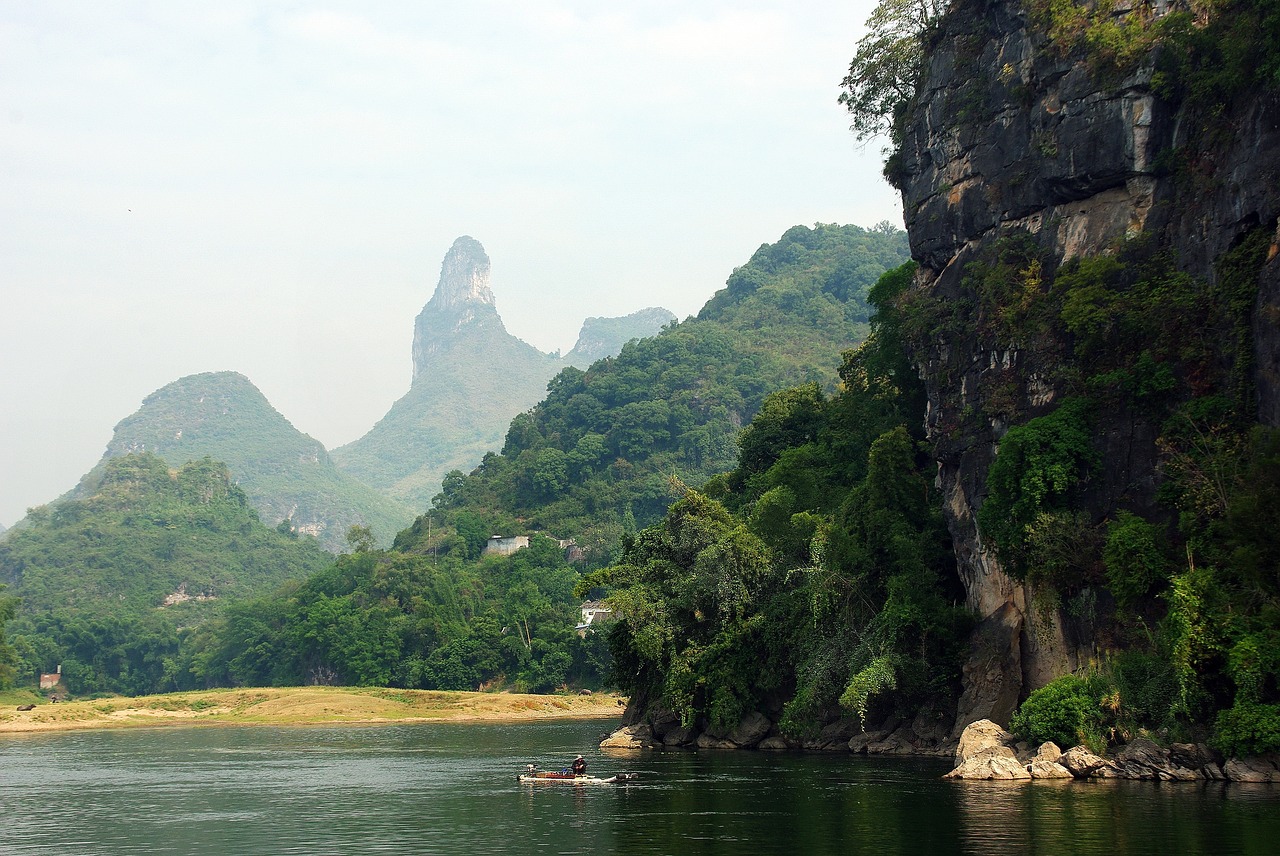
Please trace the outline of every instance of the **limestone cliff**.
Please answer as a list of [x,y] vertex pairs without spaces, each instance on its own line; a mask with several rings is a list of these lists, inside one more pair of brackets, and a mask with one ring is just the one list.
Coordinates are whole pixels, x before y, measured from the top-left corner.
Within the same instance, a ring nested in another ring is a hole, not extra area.
[[[1245,89],[1209,117],[1204,107],[1157,86],[1154,54],[1125,72],[1101,68],[1095,58],[1052,42],[1019,0],[957,0],[932,34],[922,86],[906,118],[903,142],[887,172],[902,192],[913,255],[920,264],[916,290],[953,312],[952,323],[940,326],[914,354],[929,391],[927,428],[938,458],[938,479],[970,607],[982,616],[955,729],[984,716],[1005,724],[1020,695],[1094,659],[1107,644],[1104,614],[1069,615],[1067,610],[1032,608],[1036,593],[1006,574],[976,521],[998,443],[1009,427],[1052,410],[1067,391],[1052,363],[1070,346],[1065,342],[988,335],[972,317],[980,308],[970,277],[972,263],[993,258],[1003,237],[1028,235],[1054,268],[1067,260],[1108,252],[1119,239],[1144,233],[1161,247],[1175,248],[1180,269],[1213,282],[1216,262],[1251,232],[1262,229],[1275,236],[1280,209],[1280,97],[1274,89]],[[1099,419],[1094,440],[1105,466],[1087,490],[1088,513],[1099,522],[1119,508],[1153,511],[1159,479],[1158,425],[1136,410],[1118,408]],[[1280,425],[1280,263],[1274,236],[1252,316],[1259,421]]]

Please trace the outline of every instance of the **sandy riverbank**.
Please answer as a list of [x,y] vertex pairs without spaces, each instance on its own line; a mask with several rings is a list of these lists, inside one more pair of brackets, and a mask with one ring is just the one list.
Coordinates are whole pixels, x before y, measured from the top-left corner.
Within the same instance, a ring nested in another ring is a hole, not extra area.
[[122,727],[217,724],[228,725],[382,724],[436,721],[486,721],[621,717],[624,701],[615,695],[539,695],[361,688],[301,687],[208,690],[131,698],[110,698],[39,705],[29,711],[17,711],[13,705],[0,709],[0,733]]

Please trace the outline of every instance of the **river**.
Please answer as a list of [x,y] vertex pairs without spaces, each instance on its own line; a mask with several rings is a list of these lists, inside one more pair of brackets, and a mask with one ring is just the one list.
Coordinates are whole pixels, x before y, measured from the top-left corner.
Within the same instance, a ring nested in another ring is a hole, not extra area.
[[[1273,854],[1280,845],[1280,787],[1261,785],[1039,782],[1034,784],[956,783],[939,779],[949,765],[936,759],[865,758],[846,755],[674,751],[612,757],[595,748],[598,736],[615,722],[578,721],[511,724],[451,724],[362,727],[212,727],[108,730],[0,736],[0,854],[313,854],[356,853],[439,854],[826,854],[1160,854]],[[596,775],[628,770],[642,774],[637,782],[610,786],[519,785],[514,776],[525,762],[560,767],[580,751]]]

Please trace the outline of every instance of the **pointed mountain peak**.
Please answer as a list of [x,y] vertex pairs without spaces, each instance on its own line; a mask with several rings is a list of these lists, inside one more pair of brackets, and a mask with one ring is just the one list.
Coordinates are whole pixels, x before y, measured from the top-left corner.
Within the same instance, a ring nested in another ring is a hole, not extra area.
[[456,309],[469,304],[479,303],[495,306],[494,294],[490,287],[490,260],[480,242],[469,236],[462,236],[457,238],[443,259],[439,281],[433,296],[425,308],[439,311]]
[[429,373],[432,361],[442,352],[465,342],[476,342],[510,337],[496,309],[494,296],[490,286],[490,260],[480,242],[469,236],[462,236],[455,241],[442,262],[439,282],[433,296],[420,313],[415,321],[412,357],[414,383],[425,373]]

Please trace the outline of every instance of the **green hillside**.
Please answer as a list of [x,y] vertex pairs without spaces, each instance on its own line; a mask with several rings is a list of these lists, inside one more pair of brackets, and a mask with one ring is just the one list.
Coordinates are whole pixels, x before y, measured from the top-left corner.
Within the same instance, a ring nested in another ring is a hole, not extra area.
[[[822,224],[789,229],[777,243],[762,246],[746,265],[736,270],[696,318],[668,327],[658,336],[628,344],[617,357],[600,361],[585,370],[565,369],[550,383],[545,401],[511,422],[501,454],[489,454],[470,476],[454,471],[445,480],[435,527],[444,520],[460,531],[483,533],[544,530],[561,538],[574,538],[598,561],[607,560],[625,533],[659,519],[675,496],[672,478],[696,485],[735,465],[737,435],[773,390],[806,382],[831,391],[837,383],[835,355],[861,341],[867,331],[867,291],[878,275],[908,257],[905,234],[883,225],[875,229]],[[425,520],[397,538],[397,546],[413,550],[425,534]]]
[[365,436],[332,452],[341,470],[420,512],[438,491],[442,475],[452,469],[468,468],[501,443],[502,432],[511,415],[533,406],[545,393],[546,383],[563,364],[556,356],[545,354],[507,332],[493,306],[480,305],[471,310],[464,332],[440,336],[428,367],[418,373],[411,388]]
[[68,686],[75,692],[102,690],[140,692],[172,687],[180,637],[223,602],[271,590],[285,580],[304,578],[331,563],[333,558],[311,540],[264,526],[225,466],[206,458],[172,469],[153,453],[136,453],[108,459],[83,482],[77,497],[32,510],[24,526],[0,543],[0,580],[21,602],[6,631],[19,657],[19,676],[31,681],[36,671],[50,671],[60,663]]
[[354,524],[369,527],[377,540],[385,542],[413,516],[409,510],[341,471],[333,464],[321,443],[293,427],[246,377],[231,371],[186,376],[148,395],[141,408],[118,424],[102,461],[76,491],[77,497],[98,480],[99,471],[109,459],[133,452],[148,451],[176,464],[207,457],[225,462],[235,480],[264,522],[271,526],[288,519],[299,532],[315,536],[321,545],[335,552],[344,546],[346,531]]

